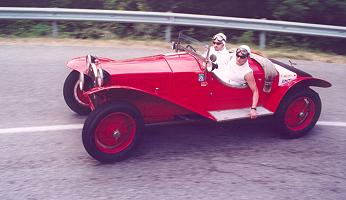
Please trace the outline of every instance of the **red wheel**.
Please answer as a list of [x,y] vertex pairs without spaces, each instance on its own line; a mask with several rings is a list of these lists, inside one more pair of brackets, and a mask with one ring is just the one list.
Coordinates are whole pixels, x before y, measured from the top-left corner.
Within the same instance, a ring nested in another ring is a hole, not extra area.
[[101,162],[108,163],[119,161],[127,157],[128,157],[140,140],[141,132],[143,125],[143,120],[138,110],[133,106],[124,102],[118,102],[116,103],[107,103],[92,111],[87,118],[84,124],[82,136],[84,146],[86,150],[92,157]]
[[133,141],[136,131],[136,123],[132,116],[121,112],[112,113],[103,118],[98,124],[95,131],[95,142],[98,149],[103,152],[111,154],[115,154],[127,148]]
[[314,127],[320,115],[321,109],[321,101],[317,93],[310,89],[300,88],[301,90],[296,89],[296,90],[290,92],[285,97],[280,105],[277,112],[278,124],[281,129],[283,135],[288,138],[297,138],[302,136],[306,134],[310,129]]
[[297,131],[302,130],[308,126],[311,122],[315,113],[315,104],[313,100],[311,98],[307,97],[300,97],[292,101],[288,107],[284,117],[285,123],[288,128],[294,131]]

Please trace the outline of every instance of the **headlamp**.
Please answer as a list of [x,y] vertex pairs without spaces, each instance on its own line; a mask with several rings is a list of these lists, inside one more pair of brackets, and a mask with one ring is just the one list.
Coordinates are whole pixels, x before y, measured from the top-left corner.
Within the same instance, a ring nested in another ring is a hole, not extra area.
[[103,74],[103,70],[101,68],[97,68],[96,63],[96,57],[89,55],[87,55],[86,58],[86,64],[88,68],[88,76],[92,79],[94,86],[95,87],[99,87],[103,85],[103,78],[104,78]]

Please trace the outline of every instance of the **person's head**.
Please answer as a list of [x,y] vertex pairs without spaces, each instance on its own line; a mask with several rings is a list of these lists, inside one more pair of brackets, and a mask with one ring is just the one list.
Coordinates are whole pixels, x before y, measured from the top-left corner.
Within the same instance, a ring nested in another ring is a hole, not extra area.
[[251,52],[250,47],[246,45],[242,45],[238,47],[236,51],[236,62],[238,65],[242,65],[246,63],[249,56]]
[[213,40],[213,44],[214,48],[216,51],[221,51],[225,46],[227,37],[226,39],[226,37],[223,33],[219,33],[215,35],[214,35],[212,39]]

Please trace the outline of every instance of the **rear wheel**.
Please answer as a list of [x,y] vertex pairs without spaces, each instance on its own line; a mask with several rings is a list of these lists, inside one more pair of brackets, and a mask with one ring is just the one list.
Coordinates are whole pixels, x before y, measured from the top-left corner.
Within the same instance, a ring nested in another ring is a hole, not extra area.
[[67,77],[64,84],[63,91],[64,98],[66,103],[72,111],[73,111],[81,115],[85,115],[89,114],[91,110],[88,105],[87,99],[83,96],[83,92],[79,87],[79,72],[73,70]]
[[300,90],[295,90],[289,93],[283,100],[278,109],[276,116],[278,121],[278,125],[283,136],[287,138],[298,138],[303,136],[307,134],[314,126],[319,118],[321,111],[321,102],[320,98],[318,94],[312,90],[308,88],[300,88]]
[[83,144],[86,150],[92,157],[101,162],[106,163],[110,163],[122,160],[128,157],[138,143],[140,139],[143,126],[143,120],[138,110],[133,106],[124,102],[118,102],[116,103],[108,103],[103,105],[90,113],[84,124],[82,134]]

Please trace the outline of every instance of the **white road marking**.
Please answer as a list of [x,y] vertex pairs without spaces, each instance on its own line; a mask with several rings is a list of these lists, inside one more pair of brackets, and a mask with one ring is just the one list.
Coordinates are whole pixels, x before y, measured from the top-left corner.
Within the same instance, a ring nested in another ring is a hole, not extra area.
[[[6,128],[0,129],[0,134],[15,133],[19,133],[38,132],[59,131],[60,130],[78,130],[83,128],[83,124],[69,124],[65,125],[61,125],[43,126],[26,127],[12,128]],[[329,126],[342,127],[346,127],[346,122],[328,121],[318,121],[316,124],[316,125],[321,126]]]
[[0,134],[11,133],[17,133],[36,132],[42,132],[63,130],[67,130],[82,129],[83,125],[84,124],[70,124],[66,125],[62,125],[44,126],[27,127],[11,128],[0,129]]
[[331,121],[319,121],[315,124],[321,126],[331,126],[342,127],[346,127],[346,122],[341,122],[333,121],[335,122]]

